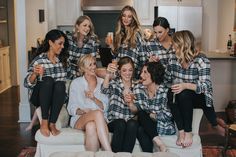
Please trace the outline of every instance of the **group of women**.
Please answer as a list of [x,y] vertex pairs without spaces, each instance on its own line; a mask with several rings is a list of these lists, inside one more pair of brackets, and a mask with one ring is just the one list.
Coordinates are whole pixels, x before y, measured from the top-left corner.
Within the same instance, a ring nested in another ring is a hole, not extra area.
[[[172,37],[169,34],[170,27],[167,20],[163,17],[158,17],[153,24],[154,38],[144,41],[142,30],[136,12],[132,6],[125,6],[122,10],[118,18],[114,38],[114,42],[109,45],[113,54],[117,57],[118,63],[110,63],[106,69],[100,69],[96,67],[96,60],[95,56],[98,50],[99,43],[97,37],[94,33],[94,28],[92,22],[88,16],[82,16],[77,19],[75,26],[75,32],[71,33],[64,33],[59,30],[52,30],[48,32],[42,45],[38,50],[39,55],[33,60],[29,67],[27,75],[25,79],[25,86],[31,89],[31,95],[30,102],[36,106],[40,106],[42,111],[42,119],[40,131],[44,136],[57,135],[61,132],[55,127],[55,123],[59,114],[60,110],[66,99],[65,86],[65,80],[69,78],[73,80],[70,86],[69,95],[69,99],[67,108],[71,117],[70,123],[71,127],[85,131],[85,146],[87,150],[96,151],[101,147],[105,150],[117,152],[132,152],[137,138],[144,152],[152,152],[155,145],[160,151],[167,151],[165,144],[160,138],[161,135],[172,135],[176,133],[175,122],[178,129],[178,137],[176,144],[183,147],[189,147],[192,143],[192,120],[193,108],[198,107],[202,108],[206,116],[213,127],[222,132],[223,128],[218,125],[216,116],[213,105],[212,92],[212,86],[210,78],[210,62],[205,56],[195,49],[195,40],[193,34],[189,31],[185,30],[174,33]],[[109,138],[109,132],[113,133],[112,139],[110,145]]]

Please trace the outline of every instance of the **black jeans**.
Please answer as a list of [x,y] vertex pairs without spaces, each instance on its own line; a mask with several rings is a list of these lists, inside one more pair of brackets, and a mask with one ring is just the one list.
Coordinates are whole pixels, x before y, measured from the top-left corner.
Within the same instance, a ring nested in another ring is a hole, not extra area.
[[31,97],[31,103],[32,103],[36,106],[41,106],[42,114],[42,119],[49,120],[50,123],[56,123],[58,117],[62,106],[64,104],[66,95],[65,88],[65,82],[63,81],[54,81],[54,79],[50,77],[45,77],[44,76],[43,81],[38,81],[36,86],[35,86],[33,90],[34,90]]
[[177,126],[178,130],[183,130],[186,132],[191,132],[192,130],[192,123],[193,109],[196,108],[201,108],[203,111],[206,117],[213,127],[217,125],[216,117],[216,114],[213,106],[211,107],[207,107],[206,104],[205,99],[205,95],[203,94],[196,94],[194,91],[190,90],[184,90],[180,93],[175,95],[175,103],[172,103],[173,94],[169,89],[168,96],[168,100],[170,100],[169,103],[168,103]]
[[128,120],[127,122],[123,119],[118,119],[114,120],[108,124],[109,131],[113,133],[111,144],[112,150],[114,152],[128,152],[132,153],[135,143],[137,135],[138,123],[136,120],[132,119]]
[[153,141],[152,141],[154,137],[158,136],[157,129],[157,123],[150,118],[149,114],[142,110],[138,112],[138,118],[139,126],[138,133],[137,137],[139,141],[141,147],[144,152],[153,152]]

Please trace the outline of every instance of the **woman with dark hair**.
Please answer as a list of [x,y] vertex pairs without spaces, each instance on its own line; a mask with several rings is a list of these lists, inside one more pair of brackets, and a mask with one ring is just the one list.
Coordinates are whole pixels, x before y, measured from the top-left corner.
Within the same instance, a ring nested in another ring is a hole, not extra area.
[[218,124],[218,119],[217,119],[213,104],[213,92],[211,79],[210,74],[210,62],[207,57],[203,54],[196,50],[195,45],[195,39],[192,33],[186,30],[176,32],[173,36],[172,39],[173,46],[175,50],[176,57],[172,58],[171,59],[168,66],[167,65],[166,77],[165,79],[167,84],[171,85],[171,92],[173,95],[173,102],[169,105],[178,129],[179,134],[177,139],[176,144],[180,146],[187,147],[191,146],[193,141],[192,136],[192,124],[193,108],[202,108],[205,115],[208,120],[215,129],[224,135],[225,129]]
[[27,74],[24,81],[24,86],[30,89],[32,93],[30,99],[31,103],[36,106],[40,106],[42,111],[42,119],[40,127],[40,132],[46,137],[50,136],[50,132],[54,136],[59,134],[60,132],[55,125],[62,106],[64,104],[66,96],[65,87],[65,82],[67,75],[66,71],[67,65],[68,51],[67,53],[68,42],[67,38],[63,32],[55,29],[48,32],[45,37],[44,41],[38,50],[38,56],[36,56],[29,66]]
[[134,70],[136,80],[139,76],[139,72],[140,72],[142,67],[146,61],[147,59],[146,49],[145,43],[142,36],[142,30],[135,9],[131,6],[127,5],[122,9],[119,17],[118,18],[117,24],[116,26],[114,40],[114,44],[111,44],[107,43],[112,50],[115,55],[118,55],[118,59],[123,57],[126,56],[130,57],[134,61],[135,71]]
[[137,85],[134,92],[136,98],[134,101],[135,106],[138,106],[139,110],[138,115],[138,119],[140,127],[139,126],[138,136],[137,136],[143,151],[148,152],[153,152],[153,142],[161,152],[165,152],[167,149],[165,145],[158,136],[161,135],[171,135],[175,134],[175,127],[170,110],[167,104],[168,100],[167,98],[168,88],[163,85],[164,79],[165,69],[160,62],[149,62],[144,65],[140,75],[142,84]]
[[[133,77],[134,71],[134,64],[131,58],[127,57],[122,57],[118,62],[118,66],[110,63],[107,68],[107,73],[102,86],[102,93],[107,94],[109,98],[109,103],[108,107],[107,112],[108,125],[109,131],[113,133],[111,144],[112,150],[114,152],[132,152],[135,144],[138,125],[136,118],[136,114],[135,114],[137,110],[136,106],[130,104],[131,101],[133,101],[134,97],[132,93],[134,85]],[[112,74],[118,69],[119,76],[112,80]]]
[[153,24],[154,38],[147,41],[147,50],[149,53],[149,61],[156,61],[160,60],[160,61],[164,66],[165,67],[167,66],[169,58],[170,58],[173,56],[174,52],[171,42],[171,36],[169,35],[170,27],[169,23],[167,19],[163,17],[159,17],[154,20]]
[[77,62],[79,58],[86,54],[90,54],[95,57],[98,51],[99,46],[99,42],[97,36],[94,32],[94,26],[89,16],[84,15],[79,17],[78,18],[75,24],[73,33],[69,32],[66,32],[66,34],[68,38],[69,44],[69,49],[68,47],[69,53],[69,59],[68,57],[69,67],[68,71],[69,73],[69,77],[72,79],[78,77],[77,66]]

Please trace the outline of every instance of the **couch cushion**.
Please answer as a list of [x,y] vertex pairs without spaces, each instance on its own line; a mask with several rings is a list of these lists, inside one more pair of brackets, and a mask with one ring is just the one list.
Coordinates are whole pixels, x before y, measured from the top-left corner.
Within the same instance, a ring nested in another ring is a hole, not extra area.
[[84,132],[80,130],[69,128],[62,128],[60,134],[56,136],[50,135],[50,137],[46,137],[41,134],[39,129],[38,131],[37,131],[35,136],[35,140],[39,143],[51,145],[83,145],[84,143]]

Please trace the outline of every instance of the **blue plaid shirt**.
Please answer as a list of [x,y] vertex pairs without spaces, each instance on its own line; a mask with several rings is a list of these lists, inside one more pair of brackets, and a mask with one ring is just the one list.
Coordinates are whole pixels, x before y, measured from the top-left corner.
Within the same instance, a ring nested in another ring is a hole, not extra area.
[[40,55],[36,56],[29,66],[26,77],[25,77],[24,81],[24,85],[25,87],[30,89],[29,94],[29,96],[31,96],[32,90],[33,88],[36,84],[39,79],[39,76],[37,79],[34,83],[30,83],[29,79],[33,72],[34,68],[34,66],[39,64],[43,66],[44,68],[44,72],[43,77],[48,76],[52,77],[56,81],[66,81],[66,79],[67,75],[66,70],[63,66],[59,59],[57,57],[56,64],[54,64],[48,59],[47,54],[48,53],[41,53]]
[[[116,119],[123,119],[127,121],[128,120],[136,116],[135,115],[135,114],[131,112],[131,111],[127,105],[124,100],[123,93],[124,89],[124,85],[121,79],[119,78],[115,78],[117,79],[111,80],[109,83],[109,87],[104,89],[103,84],[101,88],[102,93],[107,94],[109,98],[109,103],[107,111],[107,118],[110,122]],[[131,90],[132,92],[132,89]]]
[[141,34],[139,33],[137,33],[136,36],[136,42],[137,46],[135,48],[127,47],[129,46],[125,44],[121,44],[120,48],[118,50],[118,58],[120,58],[126,56],[130,57],[134,62],[135,70],[135,78],[138,79],[139,77],[140,72],[143,66],[147,60],[148,59],[146,45],[145,41],[142,38]]
[[174,51],[171,45],[169,49],[167,49],[161,45],[161,44],[155,37],[154,39],[150,39],[152,40],[146,42],[147,48],[147,52],[148,50],[149,55],[155,55],[159,57],[160,61],[166,69],[167,64],[168,66],[169,59],[173,57],[174,53]]
[[187,69],[182,68],[181,64],[178,61],[176,57],[171,59],[167,68],[166,72],[165,79],[167,86],[171,85],[175,82],[180,82],[191,83],[196,84],[197,87],[195,92],[198,94],[204,93],[206,102],[206,106],[210,107],[213,106],[213,93],[212,84],[210,76],[210,62],[206,56],[204,54],[200,53],[199,55],[194,58]]
[[80,57],[86,54],[92,54],[92,56],[96,56],[97,53],[99,48],[99,44],[95,38],[96,37],[92,36],[85,41],[82,48],[79,48],[77,45],[77,41],[71,32],[66,32],[67,37],[68,39],[69,45],[68,49],[69,53],[68,63],[69,61],[69,68],[67,70],[69,73],[69,77],[72,79],[78,77],[77,74],[77,62]]
[[138,106],[139,109],[143,110],[148,113],[153,113],[157,114],[157,133],[160,135],[172,135],[176,133],[175,126],[171,112],[167,105],[167,96],[168,88],[162,85],[160,85],[158,90],[157,90],[155,95],[153,98],[149,98],[147,90],[142,84],[140,84],[134,87],[134,93],[136,97],[135,101],[135,105]]

